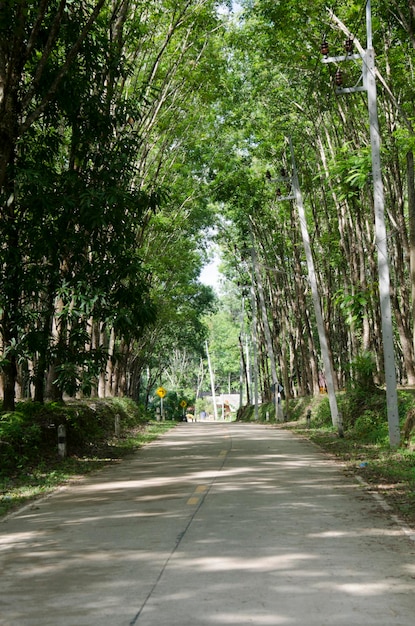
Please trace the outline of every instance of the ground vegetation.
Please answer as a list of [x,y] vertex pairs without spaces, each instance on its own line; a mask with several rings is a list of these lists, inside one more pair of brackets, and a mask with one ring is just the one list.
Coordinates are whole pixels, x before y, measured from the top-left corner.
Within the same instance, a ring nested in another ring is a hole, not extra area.
[[[0,420],[0,516],[35,500],[72,481],[81,479],[86,474],[121,461],[174,425],[174,421],[159,422],[130,399],[96,400],[88,402],[71,402],[64,405],[56,403],[34,404],[25,402],[18,404],[15,412],[3,414]],[[59,429],[65,426],[66,440],[64,457],[59,450]]]

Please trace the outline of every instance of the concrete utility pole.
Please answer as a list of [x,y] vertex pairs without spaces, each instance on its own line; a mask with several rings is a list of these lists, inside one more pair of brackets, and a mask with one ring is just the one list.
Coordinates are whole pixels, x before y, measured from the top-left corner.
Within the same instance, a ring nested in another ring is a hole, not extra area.
[[339,416],[335,392],[334,377],[331,360],[329,355],[327,335],[323,319],[314,264],[309,235],[300,187],[292,142],[290,137],[289,142],[293,173],[292,176],[292,183],[294,198],[296,202],[301,229],[303,243],[308,269],[308,273],[313,301],[320,344],[321,353],[323,362],[333,426],[339,428]]
[[378,120],[375,69],[375,56],[373,47],[372,34],[371,1],[367,0],[366,6],[367,50],[361,55],[350,55],[339,57],[327,57],[323,59],[324,63],[347,61],[356,58],[361,58],[363,65],[363,86],[336,90],[337,93],[352,93],[356,91],[367,91],[371,146],[375,220],[375,228],[378,263],[379,287],[385,374],[389,436],[390,446],[397,447],[400,443],[400,432],[397,393],[397,385],[393,333],[390,293],[390,279],[387,244],[387,237],[384,212],[384,194],[381,170],[380,147],[380,137]]

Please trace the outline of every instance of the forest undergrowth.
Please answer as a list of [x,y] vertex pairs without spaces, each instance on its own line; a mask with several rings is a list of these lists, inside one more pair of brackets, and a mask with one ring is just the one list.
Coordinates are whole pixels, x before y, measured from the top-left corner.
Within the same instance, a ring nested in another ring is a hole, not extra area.
[[[0,414],[0,518],[34,499],[48,494],[60,486],[79,479],[84,475],[120,461],[173,426],[174,422],[156,422],[131,400],[124,399],[96,400],[77,402],[40,404],[23,402],[18,404],[16,412]],[[65,459],[58,454],[58,425],[65,425],[67,435]],[[119,424],[119,432],[115,433],[116,417]]]

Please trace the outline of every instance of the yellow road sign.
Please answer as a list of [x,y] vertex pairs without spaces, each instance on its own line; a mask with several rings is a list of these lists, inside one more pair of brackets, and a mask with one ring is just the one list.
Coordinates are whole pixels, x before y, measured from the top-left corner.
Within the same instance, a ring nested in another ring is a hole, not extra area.
[[187,406],[187,402],[184,400],[183,399],[180,403],[180,405],[183,409],[184,408]]
[[157,395],[161,398],[164,398],[166,396],[167,392],[165,388],[161,386],[156,390]]

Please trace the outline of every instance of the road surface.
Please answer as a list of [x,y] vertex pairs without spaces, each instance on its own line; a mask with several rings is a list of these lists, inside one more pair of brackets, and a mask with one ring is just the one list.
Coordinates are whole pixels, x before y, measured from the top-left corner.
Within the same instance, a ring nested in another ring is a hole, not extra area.
[[230,423],[183,423],[142,449],[134,457],[72,484],[29,506],[0,523],[0,626],[371,626],[413,626],[415,618],[415,543],[356,480],[344,476],[340,467],[311,444],[286,431],[266,425]]

